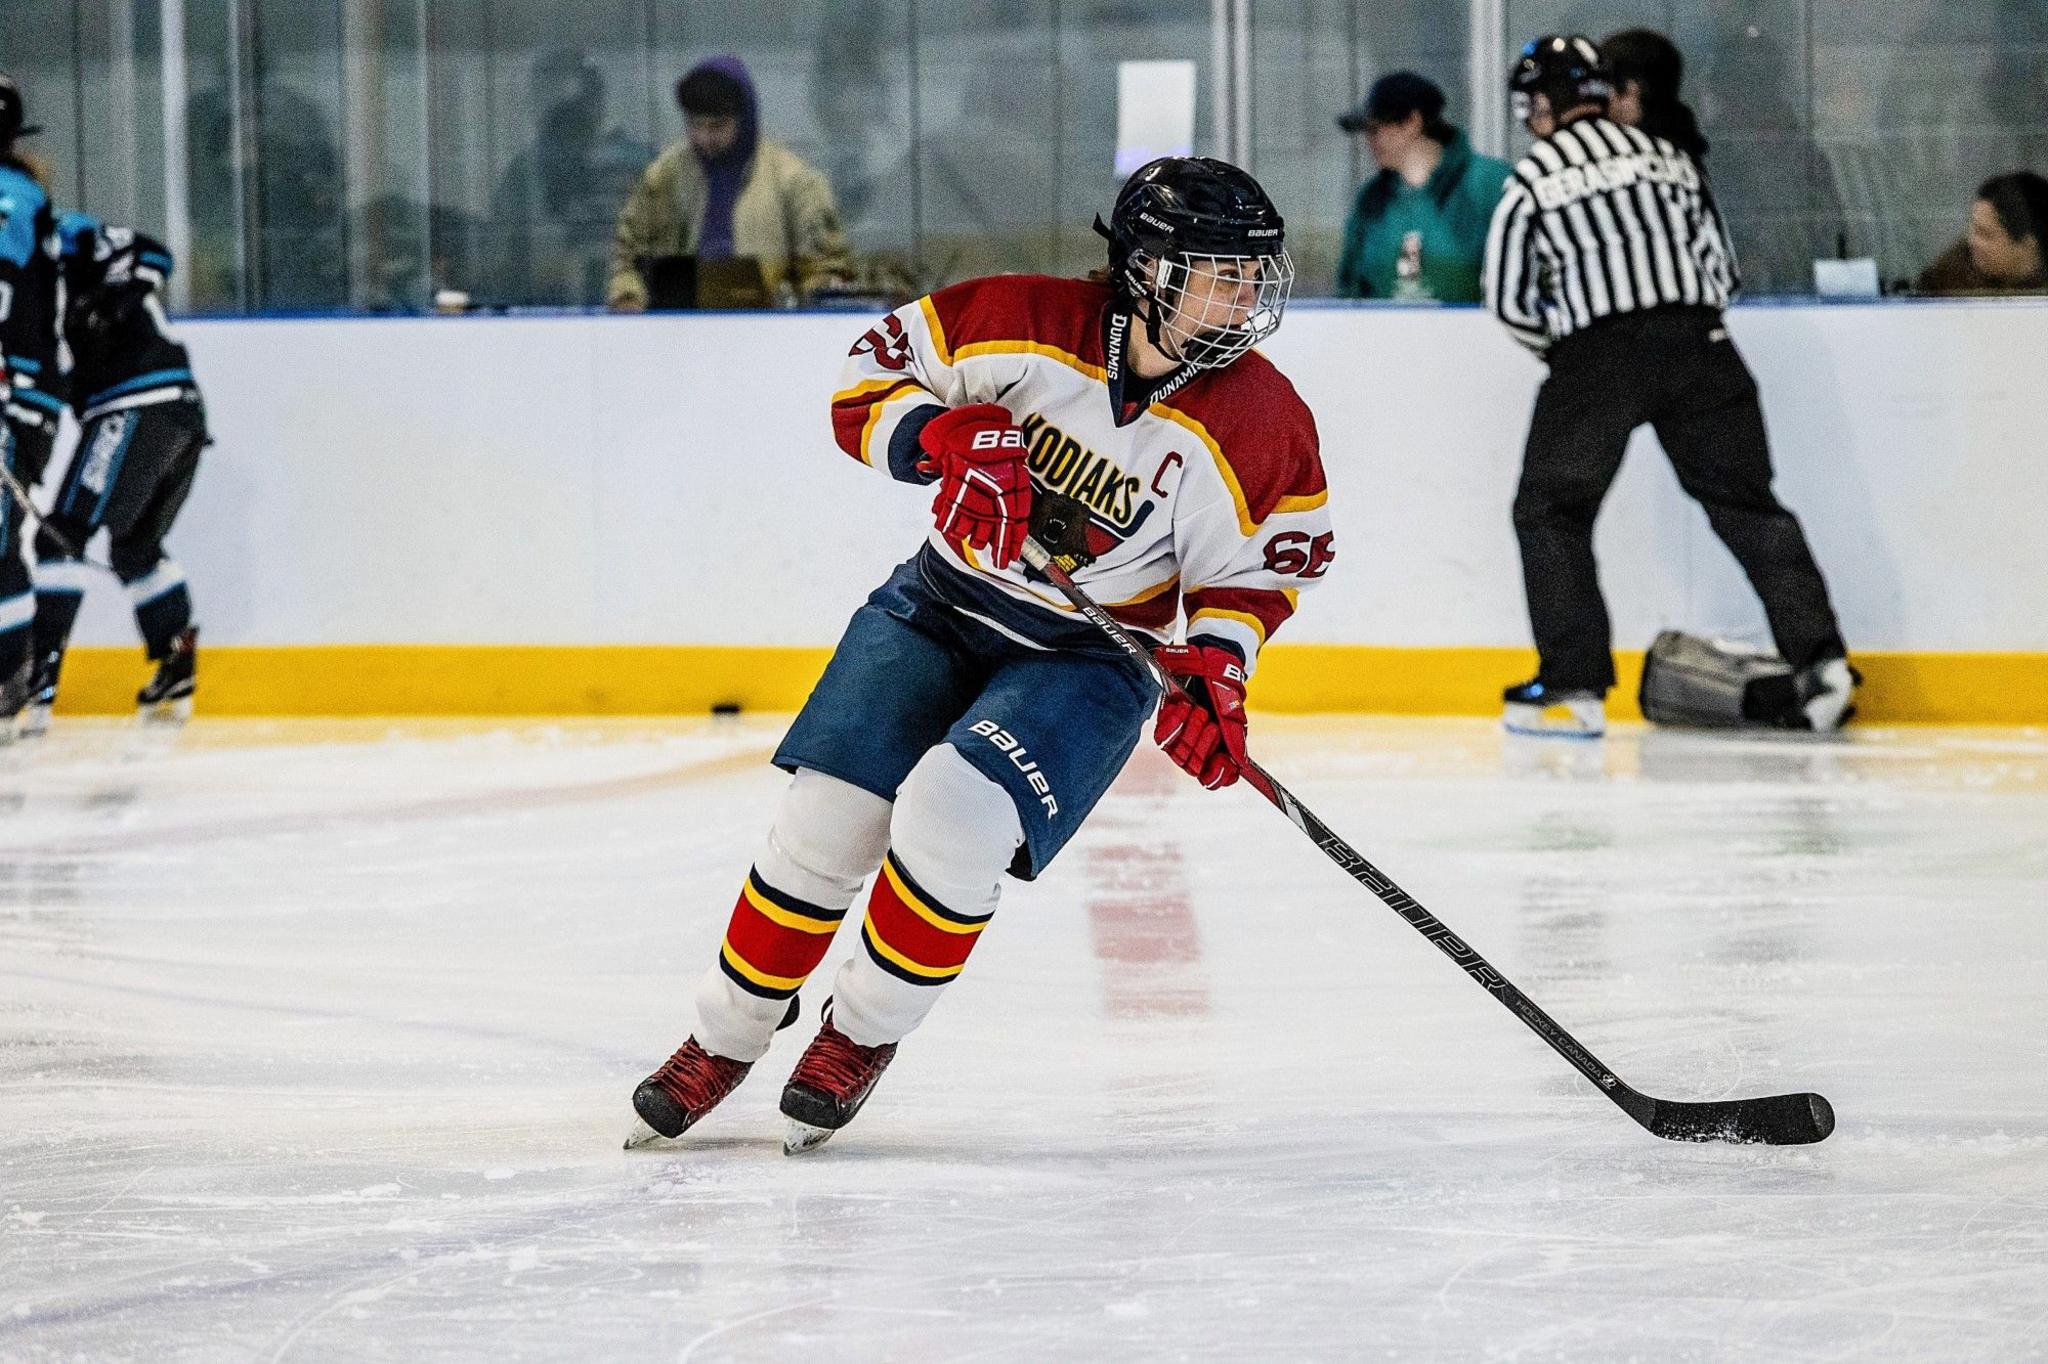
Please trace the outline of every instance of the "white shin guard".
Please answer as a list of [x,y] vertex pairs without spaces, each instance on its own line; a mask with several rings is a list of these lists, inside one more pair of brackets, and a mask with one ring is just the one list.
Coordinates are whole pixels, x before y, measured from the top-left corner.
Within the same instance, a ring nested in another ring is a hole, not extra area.
[[[890,857],[915,884],[930,911],[954,924],[961,964],[979,926],[997,908],[1002,878],[1024,836],[1012,796],[946,743],[927,751],[899,789],[888,831]],[[875,949],[866,940],[834,977],[834,1026],[856,1043],[870,1047],[898,1041],[924,1020],[950,976],[918,982],[905,978],[916,969],[887,969],[877,960]],[[888,911],[903,912],[893,887],[879,877],[864,933],[886,940],[889,928],[880,918]],[[939,971],[959,972],[959,964],[941,963]],[[976,926],[962,933],[957,926],[969,920]]]
[[[867,877],[879,866],[890,839],[891,803],[839,779],[809,770],[799,770],[792,779],[754,870],[774,890],[825,910],[844,911],[853,903]],[[785,999],[766,999],[742,989],[714,962],[696,990],[697,1026],[694,1035],[700,1044],[717,1055],[751,1063],[765,1053],[789,1006]]]

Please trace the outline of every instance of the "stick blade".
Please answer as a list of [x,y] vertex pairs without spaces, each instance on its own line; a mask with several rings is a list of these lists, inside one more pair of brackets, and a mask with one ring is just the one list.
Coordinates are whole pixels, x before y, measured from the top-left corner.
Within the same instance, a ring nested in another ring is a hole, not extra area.
[[1798,1093],[1737,1100],[1704,1102],[1654,1101],[1654,1108],[1643,1124],[1655,1136],[1670,1140],[1743,1144],[1800,1145],[1821,1142],[1835,1129],[1835,1115],[1829,1102],[1818,1093]]

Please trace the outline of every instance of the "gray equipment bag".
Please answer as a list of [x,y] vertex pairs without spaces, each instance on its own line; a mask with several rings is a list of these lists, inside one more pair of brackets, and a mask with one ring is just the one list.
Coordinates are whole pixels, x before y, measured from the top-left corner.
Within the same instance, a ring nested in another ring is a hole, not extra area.
[[1657,635],[1645,659],[1638,699],[1644,718],[1661,725],[1718,728],[1774,728],[1797,699],[1793,670],[1776,655],[1749,651],[1668,629]]

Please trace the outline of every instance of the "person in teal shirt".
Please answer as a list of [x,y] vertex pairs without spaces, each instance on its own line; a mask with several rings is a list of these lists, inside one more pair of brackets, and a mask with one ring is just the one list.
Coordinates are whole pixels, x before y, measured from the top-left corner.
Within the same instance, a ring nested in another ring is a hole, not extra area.
[[1511,168],[1503,161],[1475,153],[1464,133],[1444,120],[1445,94],[1432,81],[1404,70],[1380,78],[1360,107],[1336,120],[1346,132],[1363,133],[1379,172],[1360,188],[1347,222],[1335,289],[1340,296],[1416,301],[1479,302],[1482,296],[1481,273],[1490,221]]

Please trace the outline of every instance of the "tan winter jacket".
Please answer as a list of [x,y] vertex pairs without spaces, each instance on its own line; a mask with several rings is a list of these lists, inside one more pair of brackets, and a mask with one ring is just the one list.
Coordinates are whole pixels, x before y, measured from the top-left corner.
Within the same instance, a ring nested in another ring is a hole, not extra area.
[[[825,177],[778,141],[762,136],[733,209],[734,254],[758,258],[771,292],[787,277],[799,295],[807,298],[817,285],[850,272],[849,255],[833,193]],[[646,304],[645,286],[635,265],[638,257],[692,254],[698,239],[707,195],[707,179],[686,140],[668,146],[645,171],[623,208],[617,224],[608,302]]]

